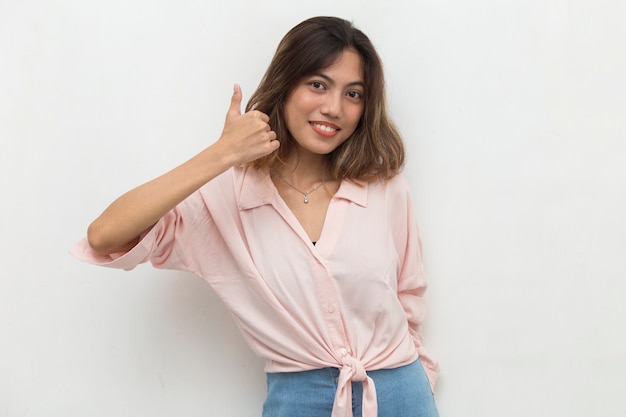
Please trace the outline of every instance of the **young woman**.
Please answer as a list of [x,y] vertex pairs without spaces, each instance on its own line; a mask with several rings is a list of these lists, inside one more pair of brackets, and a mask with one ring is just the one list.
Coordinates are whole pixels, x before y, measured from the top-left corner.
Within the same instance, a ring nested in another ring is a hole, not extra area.
[[128,270],[148,260],[156,267],[190,271],[205,279],[225,303],[252,349],[266,361],[268,395],[263,408],[263,417],[419,417],[438,416],[432,393],[438,367],[423,350],[420,329],[424,313],[423,296],[426,287],[421,262],[421,246],[407,182],[399,173],[405,160],[402,139],[387,114],[381,61],[369,39],[345,20],[320,16],[300,23],[284,36],[265,75],[242,115],[240,87],[235,86],[222,135],[215,143],[175,169],[119,197],[90,225],[87,237],[72,250],[77,257],[96,264]]

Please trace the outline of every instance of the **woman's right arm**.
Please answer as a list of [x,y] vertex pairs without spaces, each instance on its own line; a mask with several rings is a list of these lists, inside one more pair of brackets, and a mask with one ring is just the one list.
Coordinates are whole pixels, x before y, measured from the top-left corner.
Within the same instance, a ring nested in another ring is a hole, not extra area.
[[127,251],[137,244],[142,233],[153,225],[170,210],[199,188],[231,167],[255,160],[278,149],[279,143],[268,123],[269,117],[263,113],[254,110],[241,115],[241,106],[242,94],[239,86],[235,85],[223,132],[216,142],[186,162],[166,173],[124,194],[113,202],[88,228],[87,236],[89,244],[93,250],[102,255]]

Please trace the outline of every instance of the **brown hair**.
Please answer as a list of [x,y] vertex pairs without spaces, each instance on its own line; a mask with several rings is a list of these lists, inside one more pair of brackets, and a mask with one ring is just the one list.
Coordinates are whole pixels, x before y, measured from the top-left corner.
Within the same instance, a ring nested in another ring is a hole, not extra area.
[[361,58],[363,64],[364,90],[364,110],[355,132],[335,150],[329,154],[327,159],[330,176],[334,179],[371,180],[391,178],[399,172],[404,162],[405,152],[400,134],[388,115],[385,94],[385,84],[381,60],[368,37],[346,20],[334,17],[315,17],[304,21],[290,30],[281,41],[271,62],[257,89],[246,106],[246,112],[254,108],[270,116],[270,126],[276,133],[281,145],[277,151],[251,163],[257,168],[279,169],[295,150],[295,143],[286,127],[284,119],[284,102],[301,79],[333,64],[343,51],[349,48],[355,50]]

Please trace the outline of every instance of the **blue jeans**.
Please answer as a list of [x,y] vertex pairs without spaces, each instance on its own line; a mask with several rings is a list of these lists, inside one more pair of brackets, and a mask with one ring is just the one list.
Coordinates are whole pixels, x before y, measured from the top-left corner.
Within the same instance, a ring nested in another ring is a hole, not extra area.
[[[263,407],[263,417],[330,417],[337,387],[336,379],[339,375],[339,368],[323,368],[309,371],[282,373],[267,373],[268,395]],[[420,361],[417,360],[411,364],[397,368],[368,371],[367,374],[373,379],[376,388],[379,417],[438,417],[438,413],[428,379]],[[362,383],[352,381],[353,405],[353,417],[361,417]]]

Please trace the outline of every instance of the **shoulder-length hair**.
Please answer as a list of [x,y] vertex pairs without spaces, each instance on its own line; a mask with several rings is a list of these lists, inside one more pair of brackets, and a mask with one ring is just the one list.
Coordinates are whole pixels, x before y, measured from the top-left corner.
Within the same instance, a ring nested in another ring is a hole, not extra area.
[[268,168],[272,171],[279,170],[295,151],[295,143],[284,122],[284,105],[287,98],[302,78],[309,76],[333,64],[345,49],[353,49],[360,55],[363,67],[364,95],[364,111],[353,135],[327,156],[329,175],[336,180],[348,179],[370,181],[378,179],[389,179],[398,173],[404,164],[405,152],[401,136],[388,115],[385,94],[385,84],[381,59],[367,36],[348,21],[334,17],[315,17],[304,21],[290,30],[281,41],[271,62],[257,89],[248,102],[246,110],[256,109],[268,115],[270,127],[275,131],[281,144],[277,151],[253,162],[255,168]]

